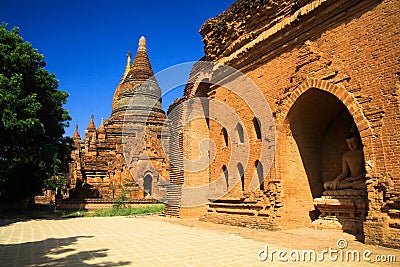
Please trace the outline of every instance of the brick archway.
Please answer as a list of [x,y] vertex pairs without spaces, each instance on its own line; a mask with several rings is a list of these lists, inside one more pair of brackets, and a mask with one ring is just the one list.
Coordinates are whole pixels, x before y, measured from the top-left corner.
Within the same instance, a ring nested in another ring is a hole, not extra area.
[[376,176],[376,169],[373,167],[376,163],[375,153],[376,141],[375,135],[373,129],[364,114],[362,108],[358,103],[354,96],[350,93],[342,86],[334,84],[324,80],[314,79],[306,79],[303,83],[298,86],[284,102],[282,108],[280,109],[281,113],[277,120],[277,127],[282,127],[287,121],[287,116],[294,103],[304,93],[310,89],[314,88],[322,90],[333,95],[341,101],[346,107],[350,114],[353,118],[362,139],[362,142],[364,146],[364,154],[366,163],[366,167],[369,177]]
[[319,89],[330,93],[337,97],[347,108],[349,112],[352,116],[355,122],[360,133],[361,137],[372,136],[373,132],[369,122],[364,115],[361,108],[354,97],[344,87],[336,85],[326,81],[317,79],[308,79],[299,86],[290,96],[284,103],[282,110],[283,114],[283,118],[287,118],[286,117],[289,111],[298,98],[305,92],[310,89],[313,88]]
[[[360,106],[354,96],[343,87],[322,80],[310,79],[302,83],[285,101],[282,106],[280,115],[277,119],[278,138],[277,149],[277,164],[281,166],[280,177],[284,189],[285,207],[285,215],[291,223],[293,219],[302,223],[316,219],[314,211],[313,199],[320,197],[323,191],[322,184],[340,173],[340,160],[341,156],[346,148],[342,141],[350,127],[356,127],[361,135],[364,146],[365,161],[373,160],[373,149],[374,145],[372,141],[373,131]],[[371,170],[367,168],[367,172],[372,176]]]

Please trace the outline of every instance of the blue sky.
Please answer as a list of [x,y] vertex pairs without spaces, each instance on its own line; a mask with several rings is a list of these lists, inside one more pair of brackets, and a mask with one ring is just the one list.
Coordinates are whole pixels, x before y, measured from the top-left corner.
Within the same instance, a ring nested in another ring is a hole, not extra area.
[[[74,0],[68,1],[46,0],[2,0],[0,11],[0,22],[7,22],[9,29],[17,25],[20,29],[20,35],[42,54],[44,54],[47,65],[46,69],[55,74],[60,83],[59,89],[67,91],[70,95],[66,107],[72,117],[71,125],[66,131],[67,136],[72,134],[77,123],[81,136],[89,123],[90,115],[94,113],[96,126],[99,126],[101,119],[110,117],[112,96],[125,68],[127,51],[129,47],[135,55],[139,38],[143,35],[147,38],[147,47],[150,60],[155,73],[177,64],[199,60],[203,55],[203,47],[202,38],[198,31],[203,23],[208,19],[214,17],[222,12],[232,4],[235,0],[183,1],[137,1],[105,0],[94,1]],[[182,87],[166,95],[163,104],[165,110],[174,98],[182,96]]]

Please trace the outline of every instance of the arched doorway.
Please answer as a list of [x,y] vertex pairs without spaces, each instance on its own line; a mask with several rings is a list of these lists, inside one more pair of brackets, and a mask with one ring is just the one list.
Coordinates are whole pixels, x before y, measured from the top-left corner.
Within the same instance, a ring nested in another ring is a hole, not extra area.
[[153,180],[151,175],[147,174],[144,178],[144,182],[143,184],[145,193],[148,195],[152,195],[153,191]]

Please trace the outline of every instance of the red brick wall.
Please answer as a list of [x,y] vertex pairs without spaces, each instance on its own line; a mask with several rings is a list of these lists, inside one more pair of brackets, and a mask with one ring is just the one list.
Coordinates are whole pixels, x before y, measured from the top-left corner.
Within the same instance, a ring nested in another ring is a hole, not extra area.
[[[381,1],[368,0],[359,2],[335,1],[325,1],[313,12],[300,17],[289,26],[285,25],[274,34],[265,38],[238,54],[221,56],[211,55],[209,57],[238,68],[251,78],[263,93],[273,111],[277,130],[274,168],[265,174],[268,180],[272,177],[282,183],[282,194],[284,206],[281,212],[283,225],[307,225],[311,220],[308,213],[314,208],[311,200],[322,192],[312,188],[316,184],[331,179],[340,172],[340,156],[346,148],[343,139],[354,123],[360,132],[364,148],[368,182],[369,211],[365,228],[366,242],[388,244],[397,242],[393,236],[400,234],[394,225],[399,225],[398,219],[385,212],[385,207],[400,196],[400,137],[398,133],[400,128],[399,94],[400,86],[400,2],[391,0]],[[210,88],[213,98],[232,108],[242,120],[245,132],[251,133],[253,126],[251,122],[254,115],[240,98],[221,87],[216,86]],[[235,161],[236,155],[229,155],[230,147],[224,149],[223,140],[220,135],[221,127],[218,123],[210,123],[210,136],[217,146],[216,159],[210,164],[210,179],[215,180],[222,174],[221,167],[230,161]],[[296,108],[296,104],[301,103],[303,96],[316,89],[334,96],[332,101],[344,106],[339,115],[330,114],[329,121],[324,110],[324,104],[334,106],[338,104],[329,104],[325,97],[319,98],[322,103],[309,100],[309,108]],[[249,162],[255,162],[257,155],[257,142],[252,136],[248,136],[251,150]],[[255,170],[254,165],[250,164],[245,170],[245,177],[252,176]],[[246,36],[248,41],[236,46],[238,50],[256,39]],[[304,164],[308,161],[314,162],[321,161],[320,167]],[[218,34],[209,34],[203,32],[207,38],[217,38]],[[239,189],[235,188],[230,193],[233,197]],[[302,29],[309,29],[308,31],[296,36]],[[230,138],[234,139],[234,133],[228,130]],[[234,170],[229,169],[230,173],[235,177]],[[379,221],[379,226],[369,224]],[[204,42],[210,45],[210,39]],[[276,49],[269,49],[276,44]],[[201,29],[206,31],[209,27]]]

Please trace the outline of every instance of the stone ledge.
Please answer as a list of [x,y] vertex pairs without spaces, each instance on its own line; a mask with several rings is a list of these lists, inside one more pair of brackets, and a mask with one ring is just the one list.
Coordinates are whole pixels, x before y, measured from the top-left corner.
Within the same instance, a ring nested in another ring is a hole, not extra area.
[[211,213],[207,213],[202,215],[199,219],[200,221],[209,222],[228,225],[245,227],[252,228],[261,229],[276,230],[281,229],[276,225],[276,221],[272,218],[267,216],[260,217],[256,216],[249,216],[234,214],[223,214]]
[[349,189],[346,189],[342,190],[326,190],[323,192],[323,196],[358,196],[367,197],[367,193],[366,190],[359,190]]

